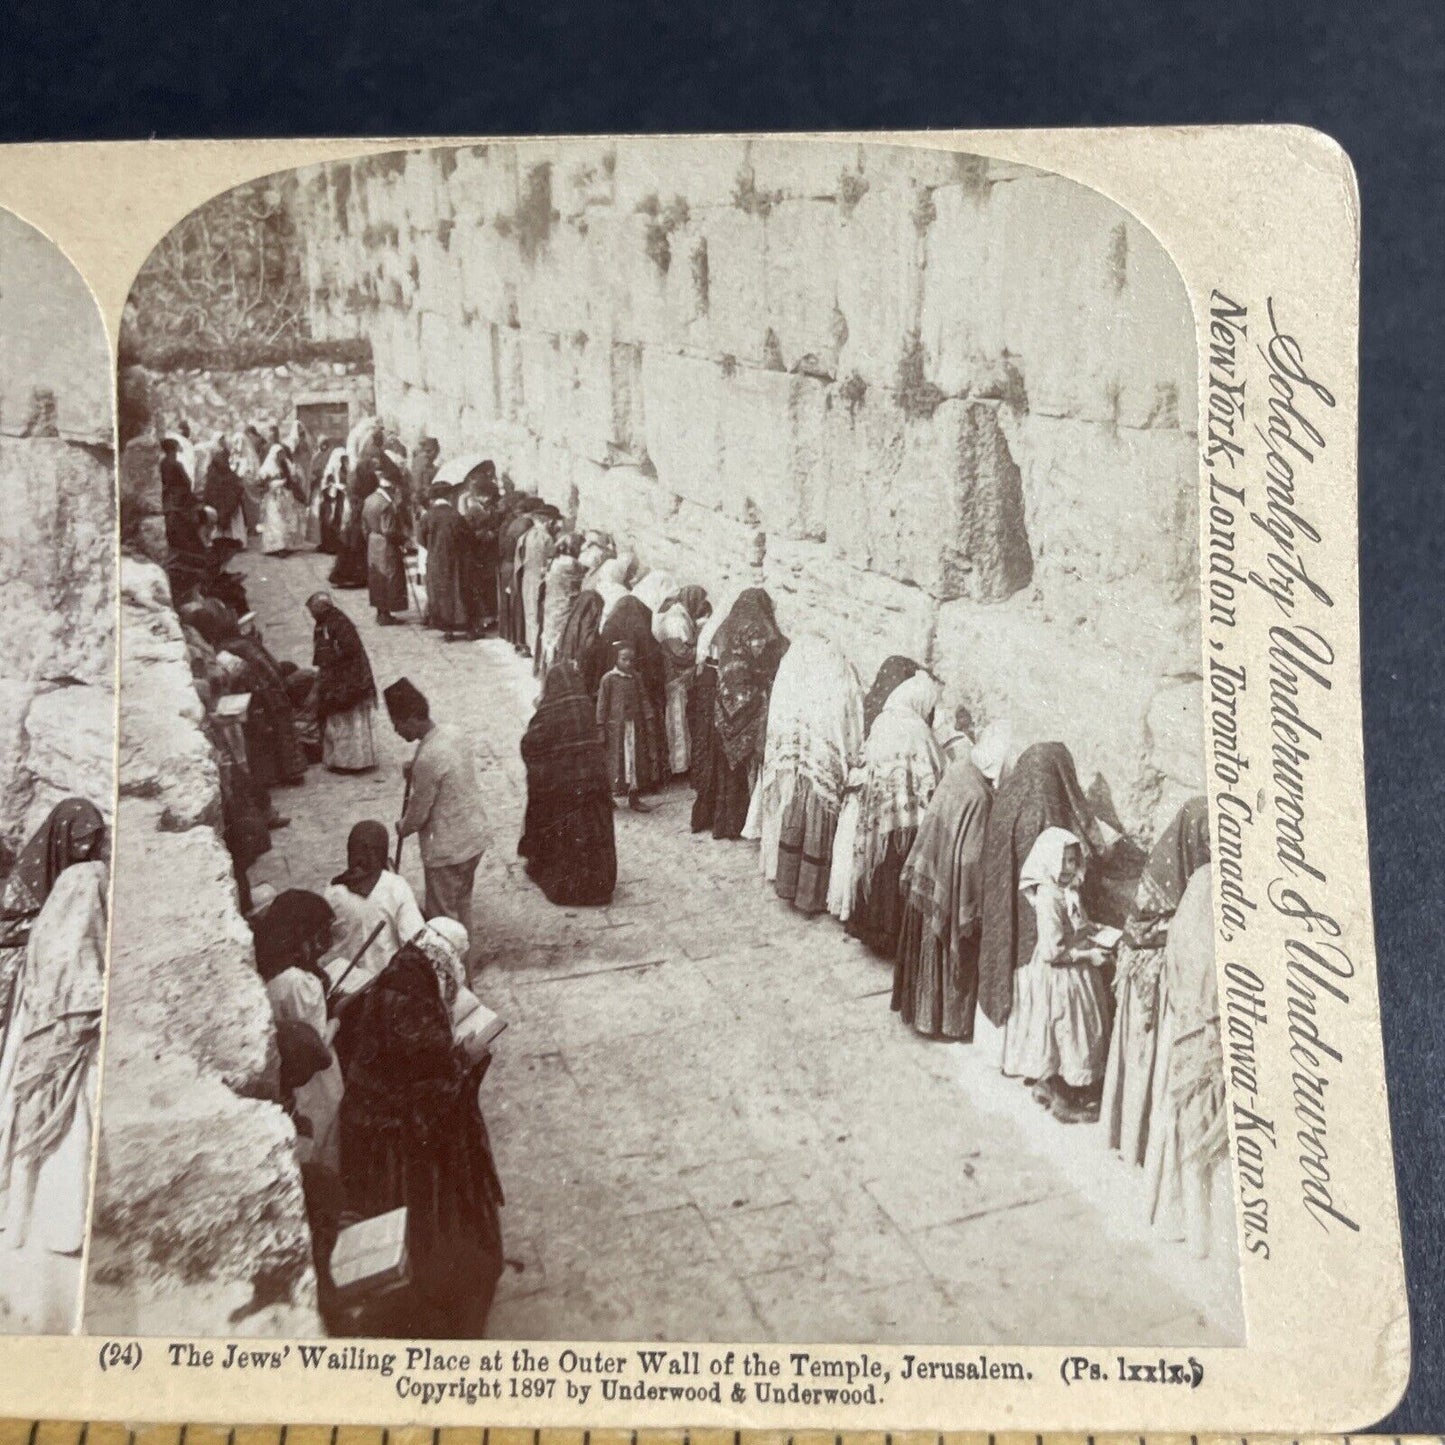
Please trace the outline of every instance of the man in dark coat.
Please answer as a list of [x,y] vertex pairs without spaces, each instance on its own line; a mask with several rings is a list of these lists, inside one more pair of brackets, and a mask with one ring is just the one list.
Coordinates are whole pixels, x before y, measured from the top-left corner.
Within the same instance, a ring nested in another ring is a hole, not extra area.
[[418,540],[426,548],[427,626],[442,630],[446,642],[461,640],[462,636],[477,636],[469,627],[463,584],[464,557],[468,542],[466,526],[452,501],[448,487],[432,486],[430,506],[419,524]]

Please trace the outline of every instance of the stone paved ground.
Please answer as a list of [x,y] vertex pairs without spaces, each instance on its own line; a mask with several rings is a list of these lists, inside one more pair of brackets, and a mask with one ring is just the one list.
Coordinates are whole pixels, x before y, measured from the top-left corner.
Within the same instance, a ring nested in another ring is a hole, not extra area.
[[[497,1338],[1207,1344],[1243,1338],[1234,1272],[1201,1273],[1180,1247],[1157,1240],[1143,1222],[1137,1183],[1088,1128],[1058,1126],[997,1071],[988,1047],[927,1043],[902,1026],[888,1008],[891,972],[827,918],[807,920],[779,902],[759,880],[755,847],[690,834],[688,789],[673,788],[648,817],[617,813],[618,890],[606,910],[557,910],[527,879],[515,854],[526,785],[517,747],[536,690],[527,664],[498,640],[448,645],[415,627],[375,628],[362,592],[336,594],[359,625],[381,687],[405,672],[431,699],[435,715],[471,729],[493,840],[477,874],[473,971],[479,995],[511,1022],[484,1087],[484,1106],[507,1196],[503,1219],[508,1262],[489,1327]],[[379,773],[349,780],[312,768],[303,787],[275,795],[292,822],[252,872],[255,882],[317,887],[342,867],[347,829],[360,818],[396,819],[406,746],[379,715]],[[281,560],[246,556],[252,604],[277,655],[310,662],[310,624],[302,603],[323,582],[329,559],[309,554]],[[421,896],[420,866],[413,843],[402,867]]]

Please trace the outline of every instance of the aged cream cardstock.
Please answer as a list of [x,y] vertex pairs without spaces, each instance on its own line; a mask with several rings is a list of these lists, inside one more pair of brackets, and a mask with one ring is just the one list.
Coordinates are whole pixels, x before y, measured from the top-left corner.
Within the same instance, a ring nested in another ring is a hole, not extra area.
[[[1359,203],[1349,159],[1325,136],[1299,128],[1248,128],[900,134],[758,139],[775,156],[795,151],[799,172],[841,148],[909,147],[926,156],[952,152],[1065,177],[1106,198],[1154,238],[1182,277],[1195,327],[1197,395],[1176,397],[1179,412],[1197,411],[1199,601],[1205,764],[1213,843],[1215,928],[1244,1330],[1240,1344],[1071,1344],[1067,1337],[1000,1345],[995,1334],[938,1345],[876,1344],[499,1341],[433,1345],[340,1340],[308,1361],[298,1341],[167,1336],[3,1339],[5,1411],[34,1417],[808,1429],[1343,1430],[1371,1424],[1400,1397],[1410,1356],[1373,948],[1361,746],[1356,502]],[[327,140],[13,147],[0,152],[0,204],[52,238],[91,285],[115,346],[133,281],[167,231],[223,191],[262,176],[370,155],[474,145],[468,140]],[[616,140],[614,144],[707,155],[708,139]],[[591,143],[515,140],[517,164]],[[125,959],[126,898],[117,893],[111,988]],[[1053,239],[1068,286],[1067,216]],[[1155,338],[1119,335],[1105,346],[1149,348]],[[776,369],[809,374],[803,360],[784,355]],[[931,217],[900,217],[921,235]],[[115,851],[127,848],[123,806]],[[106,1098],[100,1104],[103,1172]]]

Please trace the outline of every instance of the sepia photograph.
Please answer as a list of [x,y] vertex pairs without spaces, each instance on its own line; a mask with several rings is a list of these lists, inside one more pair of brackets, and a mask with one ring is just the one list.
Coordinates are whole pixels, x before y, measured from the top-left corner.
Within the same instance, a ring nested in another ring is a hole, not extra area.
[[115,767],[115,482],[112,419],[113,371],[100,310],[83,278],[54,242],[7,210],[0,210],[0,1334],[66,1334],[79,1326],[99,1070]]
[[[215,196],[164,235],[133,284],[118,336],[120,749],[112,951],[85,1329],[109,1335],[1203,1347],[1245,1343],[1213,927],[1201,661],[1199,358],[1186,286],[1156,236],[1114,200],[1067,177],[978,154],[831,140],[696,137],[438,145],[277,172]],[[42,825],[50,781],[5,811],[7,839]],[[31,691],[97,682],[78,662],[43,659]]]

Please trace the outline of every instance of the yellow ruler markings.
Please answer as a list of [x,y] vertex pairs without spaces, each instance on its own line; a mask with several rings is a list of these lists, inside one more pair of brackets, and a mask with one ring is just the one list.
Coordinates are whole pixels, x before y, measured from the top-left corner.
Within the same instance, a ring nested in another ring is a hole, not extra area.
[[1084,1434],[1053,1432],[858,1432],[731,1430],[586,1430],[467,1427],[259,1426],[175,1425],[129,1426],[118,1423],[0,1420],[0,1445],[1445,1445],[1443,1436],[1320,1435],[1124,1434]]

